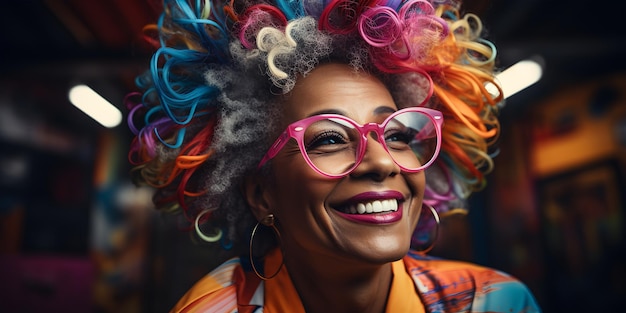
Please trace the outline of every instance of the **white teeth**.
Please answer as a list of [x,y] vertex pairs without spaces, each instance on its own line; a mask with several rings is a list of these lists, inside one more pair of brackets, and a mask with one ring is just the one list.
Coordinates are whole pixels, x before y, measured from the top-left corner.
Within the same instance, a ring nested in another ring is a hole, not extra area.
[[372,203],[373,211],[376,213],[382,212],[383,208],[382,203],[379,201],[375,201]]
[[359,203],[355,205],[351,205],[347,211],[351,214],[358,214],[375,213],[386,212],[397,211],[398,207],[398,202],[394,199],[387,200],[376,200],[371,202],[363,203]]

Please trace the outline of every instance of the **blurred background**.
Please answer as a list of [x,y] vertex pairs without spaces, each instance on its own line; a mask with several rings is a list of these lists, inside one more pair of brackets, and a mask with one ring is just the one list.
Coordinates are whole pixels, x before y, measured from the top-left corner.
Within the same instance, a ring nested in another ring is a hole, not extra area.
[[[125,123],[111,128],[104,127],[73,106],[68,99],[69,89],[78,84],[88,85],[126,114],[123,97],[134,89],[134,77],[146,70],[151,50],[142,40],[141,27],[156,20],[159,5],[145,0],[21,0],[0,3],[0,217],[0,307],[7,312],[166,312],[193,282],[215,265],[206,262],[211,251],[189,239],[189,235],[153,211],[148,190],[132,186],[126,154],[132,137]],[[491,0],[467,0],[463,10],[483,16],[488,38],[498,46],[498,66],[503,69],[529,57],[543,63],[543,76],[536,84],[510,97],[502,111],[501,150],[486,189],[471,198],[471,211],[467,217],[452,217],[443,221],[441,238],[432,254],[479,263],[509,272],[525,282],[533,291],[545,312],[622,312],[626,293],[626,210],[626,38],[617,1],[594,4],[585,1]]]

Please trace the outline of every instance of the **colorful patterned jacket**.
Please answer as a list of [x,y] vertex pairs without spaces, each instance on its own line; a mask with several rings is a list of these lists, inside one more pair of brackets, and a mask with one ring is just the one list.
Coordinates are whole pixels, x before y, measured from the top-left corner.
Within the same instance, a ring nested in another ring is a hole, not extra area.
[[[525,285],[507,274],[491,269],[463,262],[443,260],[410,252],[406,257],[393,263],[394,279],[403,272],[412,280],[414,288],[391,289],[390,299],[394,292],[403,294],[396,295],[395,299],[415,299],[420,307],[419,312],[486,312],[529,313],[540,312],[534,298]],[[284,267],[276,277],[266,281],[260,280],[242,259],[234,258],[224,263],[196,283],[179,301],[171,312],[182,313],[202,312],[239,313],[263,312],[268,313],[286,312],[293,313],[304,313],[304,309]],[[271,263],[280,264],[282,256],[275,251],[265,259],[269,268]],[[391,305],[388,300],[387,312],[407,311]]]

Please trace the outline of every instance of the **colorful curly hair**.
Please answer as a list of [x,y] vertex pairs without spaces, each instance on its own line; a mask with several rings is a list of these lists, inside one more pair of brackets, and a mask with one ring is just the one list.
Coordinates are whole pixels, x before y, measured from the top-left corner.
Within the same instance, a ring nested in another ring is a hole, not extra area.
[[[485,187],[485,176],[492,168],[491,148],[498,135],[497,104],[503,100],[500,89],[494,79],[495,47],[482,37],[481,19],[471,14],[460,16],[460,2],[452,0],[251,0],[223,2],[216,0],[165,0],[163,13],[157,24],[146,27],[148,38],[157,46],[148,71],[137,79],[137,85],[143,92],[129,95],[126,102],[130,111],[128,122],[135,135],[129,154],[136,182],[156,187],[154,202],[163,211],[180,213],[202,235],[197,225],[205,225],[214,236],[200,235],[207,241],[219,241],[226,248],[239,241],[255,222],[244,202],[238,187],[246,173],[253,170],[271,143],[268,135],[277,133],[278,98],[292,89],[297,77],[305,75],[322,62],[339,61],[377,76],[388,86],[398,106],[428,106],[442,111],[445,118],[442,147],[437,165],[428,169],[425,202],[433,206],[441,213],[464,208],[468,194]],[[493,84],[500,91],[493,95],[484,86]]]

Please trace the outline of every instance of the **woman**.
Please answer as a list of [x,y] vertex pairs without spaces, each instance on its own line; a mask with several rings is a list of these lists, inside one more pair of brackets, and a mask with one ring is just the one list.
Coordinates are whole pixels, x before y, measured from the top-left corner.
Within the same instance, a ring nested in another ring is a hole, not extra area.
[[[137,82],[145,90],[139,104],[131,105],[130,124],[137,135],[129,155],[137,167],[137,181],[157,187],[155,202],[159,208],[186,218],[199,237],[223,248],[226,261],[192,287],[172,311],[179,312],[535,312],[539,310],[525,286],[506,274],[470,264],[436,259],[411,249],[421,243],[424,226],[417,227],[419,219],[438,219],[438,214],[462,208],[468,194],[484,185],[483,174],[492,168],[488,148],[497,135],[496,105],[502,96],[490,94],[484,86],[493,84],[494,47],[480,37],[481,23],[475,15],[460,16],[457,1],[230,1],[165,1],[163,18],[152,29],[159,48],[152,59],[151,70]],[[143,129],[133,126],[143,114]]]

